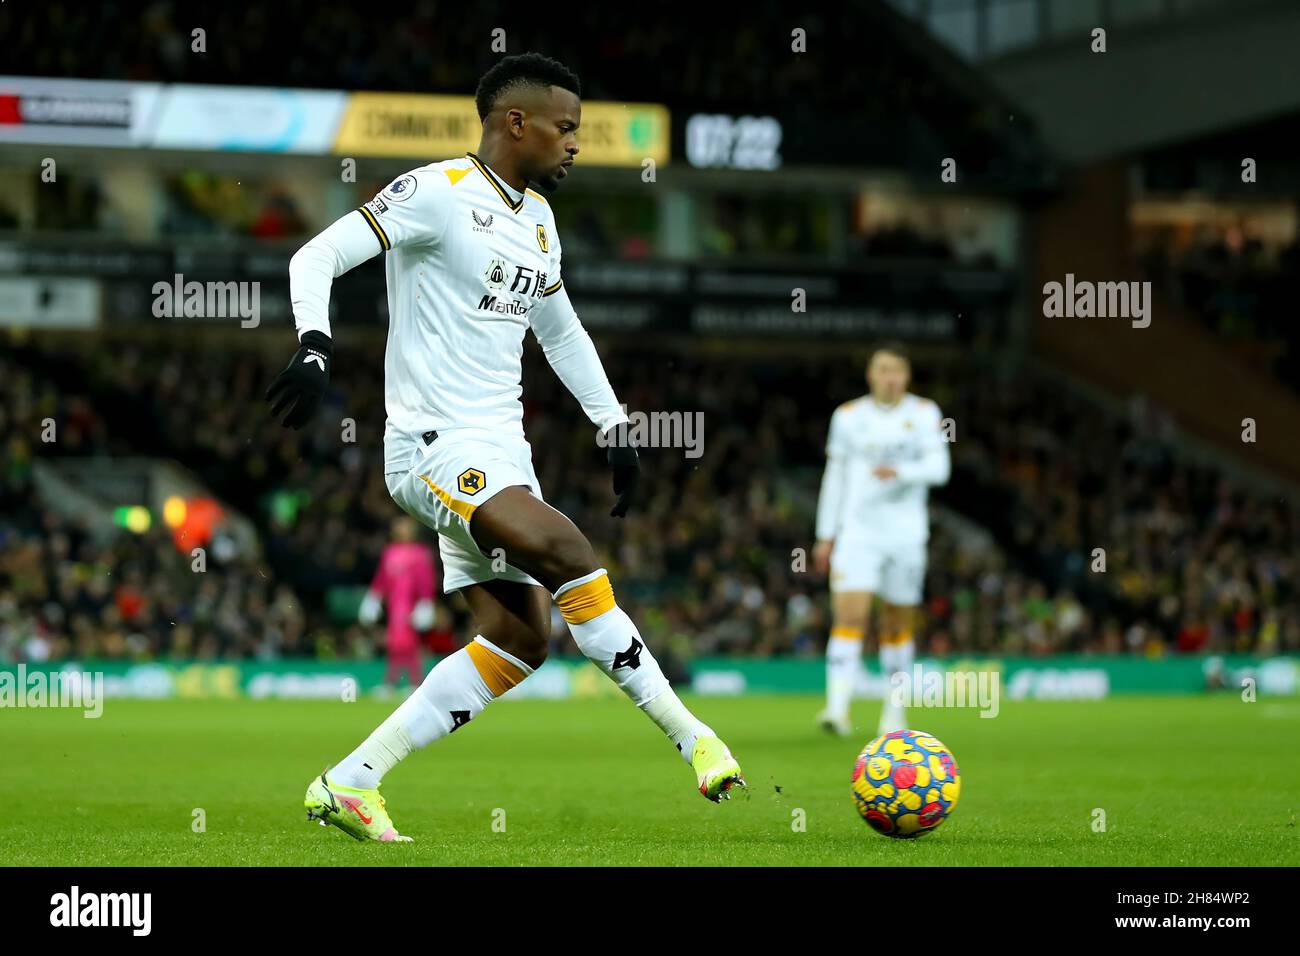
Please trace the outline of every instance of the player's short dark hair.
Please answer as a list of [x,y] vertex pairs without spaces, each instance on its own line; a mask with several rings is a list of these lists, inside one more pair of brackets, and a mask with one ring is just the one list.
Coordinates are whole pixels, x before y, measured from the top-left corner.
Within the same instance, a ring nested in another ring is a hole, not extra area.
[[868,360],[868,366],[877,354],[884,353],[894,355],[900,358],[910,367],[911,363],[910,351],[905,344],[897,340],[887,340],[877,344],[872,350]]
[[475,101],[480,120],[485,120],[502,92],[526,85],[546,88],[554,85],[581,97],[580,79],[574,73],[558,61],[537,53],[530,52],[505,57],[488,70],[481,78],[477,87]]

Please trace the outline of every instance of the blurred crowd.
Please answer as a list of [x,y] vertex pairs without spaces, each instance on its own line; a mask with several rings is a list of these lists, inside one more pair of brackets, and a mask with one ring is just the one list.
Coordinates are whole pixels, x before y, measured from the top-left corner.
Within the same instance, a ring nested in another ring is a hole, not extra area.
[[[334,591],[368,584],[396,510],[381,481],[382,347],[374,339],[339,341],[331,402],[304,432],[285,431],[269,419],[260,393],[286,357],[268,341],[200,344],[86,339],[0,363],[7,453],[0,516],[0,657],[87,654],[242,656],[370,654],[380,636],[330,611]],[[917,391],[936,399],[957,424],[953,481],[937,494],[921,643],[931,653],[1167,653],[1300,650],[1300,517],[1293,508],[1175,456],[1169,423],[1139,403],[1123,414],[1104,411],[1031,374],[951,359],[918,367]],[[625,521],[611,520],[609,477],[591,427],[535,349],[526,352],[526,427],[544,494],[585,530],[612,576],[619,598],[648,636],[682,658],[705,654],[819,654],[828,628],[826,581],[810,571],[811,531],[827,421],[835,405],[863,392],[859,362],[788,351],[780,356],[638,345],[616,339],[601,347],[611,379],[631,409],[702,413],[704,455],[688,459],[679,448],[644,451],[646,497]],[[258,525],[264,554],[217,560],[199,575],[159,532],[99,540],[39,500],[31,472],[34,458],[128,452],[175,458]],[[35,438],[47,417],[63,423],[59,441],[49,446]],[[556,650],[573,650],[561,625]],[[469,623],[453,598],[462,634]]]
[[1194,463],[1175,452],[1173,423],[1136,397],[1122,413],[1107,413],[1046,378],[1029,377],[956,393],[957,419],[971,425],[954,448],[954,459],[964,464],[965,485],[950,489],[959,496],[976,490],[986,499],[986,523],[1031,578],[1008,590],[998,610],[1012,625],[1002,633],[1013,647],[1030,651],[1076,649],[1143,653],[1256,651],[1263,653],[1300,649],[1300,511],[1284,497],[1234,481],[1217,467]]
[[1171,228],[1145,237],[1141,254],[1146,273],[1170,298],[1185,305],[1231,347],[1243,353],[1259,367],[1282,382],[1300,383],[1300,332],[1292,319],[1293,304],[1300,295],[1300,241],[1273,243],[1263,241],[1242,224],[1203,227],[1188,241],[1180,241]]
[[300,236],[307,232],[308,226],[291,196],[273,179],[261,182],[248,182],[248,177],[215,174],[195,169],[168,177],[164,186],[166,199],[159,231],[164,236],[178,235],[189,236],[209,234],[250,237],[269,240]]
[[304,610],[290,587],[277,582],[264,564],[213,551],[213,564],[203,573],[194,573],[189,553],[179,552],[161,521],[142,536],[123,530],[109,536],[51,506],[38,491],[36,464],[130,454],[136,450],[128,435],[116,434],[88,396],[62,389],[15,357],[0,354],[0,463],[0,659],[116,658],[258,656],[327,652],[332,648],[309,645]]
[[[248,177],[192,169],[175,174],[155,170],[150,185],[157,195],[157,212],[149,232],[161,238],[238,237],[273,240],[304,236],[311,227],[285,187],[282,176]],[[0,230],[21,229],[26,233],[104,233],[121,237],[126,229],[123,205],[140,202],[140,180],[131,176],[126,194],[114,196],[109,173],[89,168],[63,174],[57,180],[33,190],[35,202],[26,220],[0,202]],[[5,166],[0,171],[12,184],[35,183],[40,173],[32,169]]]

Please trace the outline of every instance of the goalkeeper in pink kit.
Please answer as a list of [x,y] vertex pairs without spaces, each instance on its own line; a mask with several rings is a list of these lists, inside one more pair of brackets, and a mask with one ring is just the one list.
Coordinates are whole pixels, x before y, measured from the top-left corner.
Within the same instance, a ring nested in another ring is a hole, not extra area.
[[431,548],[416,541],[417,526],[410,518],[403,517],[394,521],[393,542],[385,547],[378,568],[360,608],[359,617],[361,623],[369,625],[377,621],[383,606],[387,604],[386,685],[395,686],[404,671],[411,687],[418,686],[424,677],[419,633],[431,630],[434,622],[433,598],[438,582]]

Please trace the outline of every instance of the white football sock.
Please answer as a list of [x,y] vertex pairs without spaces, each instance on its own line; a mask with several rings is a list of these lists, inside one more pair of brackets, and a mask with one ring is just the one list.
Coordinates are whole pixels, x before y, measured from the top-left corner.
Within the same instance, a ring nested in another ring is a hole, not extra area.
[[329,771],[328,780],[339,785],[363,789],[377,788],[385,773],[413,752],[450,733],[476,716],[495,698],[530,675],[533,669],[478,635],[474,641],[440,661],[417,688],[358,748]]
[[863,633],[860,629],[844,627],[833,627],[826,649],[826,711],[833,718],[847,721],[853,694],[860,668]]
[[713,730],[693,716],[676,695],[630,618],[616,604],[606,570],[598,570],[561,586],[553,595],[578,647],[586,657],[614,681],[625,694],[656,723],[677,747],[684,759],[690,764],[696,740],[704,736],[714,736]]
[[[895,702],[895,695],[906,688],[895,675],[905,675],[901,680],[911,681],[914,653],[914,644],[910,630],[898,635],[882,635],[879,652],[882,671],[886,681],[886,689],[880,727],[902,727],[906,724],[905,708]],[[912,688],[908,699],[913,699],[919,688]]]
[[716,736],[713,730],[693,715],[669,686],[654,698],[640,707],[670,739],[687,763],[691,763],[696,742],[702,737]]

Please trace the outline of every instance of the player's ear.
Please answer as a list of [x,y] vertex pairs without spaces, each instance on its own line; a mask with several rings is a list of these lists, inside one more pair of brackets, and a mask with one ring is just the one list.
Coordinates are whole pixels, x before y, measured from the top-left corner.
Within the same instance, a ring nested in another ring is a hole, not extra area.
[[507,127],[511,135],[517,139],[521,139],[523,135],[525,120],[524,113],[520,110],[516,109],[512,109],[507,112]]

